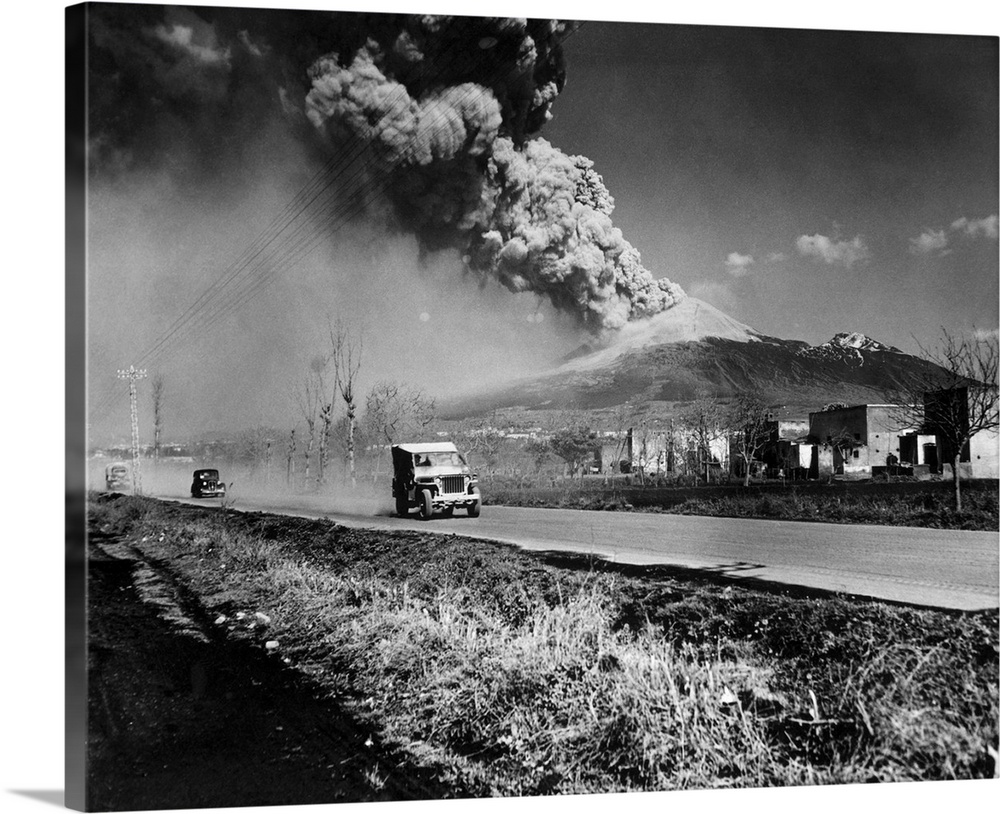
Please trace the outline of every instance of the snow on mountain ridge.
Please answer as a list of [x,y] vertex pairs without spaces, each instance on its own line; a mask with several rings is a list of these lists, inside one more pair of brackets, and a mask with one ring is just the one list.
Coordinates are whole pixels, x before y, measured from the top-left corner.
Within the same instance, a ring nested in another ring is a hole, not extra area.
[[822,347],[827,346],[834,347],[849,348],[857,350],[882,351],[900,353],[901,351],[895,347],[886,345],[859,332],[839,332],[828,342],[816,347]]
[[877,341],[859,332],[840,332],[827,342],[814,346],[798,341],[777,339],[765,335],[731,317],[708,303],[688,295],[674,306],[650,318],[630,324],[609,337],[607,344],[594,348],[588,345],[582,347],[573,355],[564,359],[560,370],[582,372],[602,368],[617,360],[652,347],[719,339],[743,343],[783,343],[795,348],[794,353],[799,356],[845,362],[853,366],[864,365],[864,352],[903,353],[899,349]]

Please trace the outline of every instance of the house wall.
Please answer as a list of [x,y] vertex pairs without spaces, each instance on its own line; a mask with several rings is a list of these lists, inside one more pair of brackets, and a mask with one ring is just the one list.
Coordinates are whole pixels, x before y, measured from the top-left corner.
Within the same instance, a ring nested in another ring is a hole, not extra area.
[[[809,437],[819,444],[818,455],[818,470],[813,473],[821,478],[830,476],[834,474],[855,475],[861,474],[866,466],[870,468],[866,449],[861,446],[865,444],[868,434],[867,405],[855,406],[813,413],[809,414]],[[852,444],[857,445],[853,450],[838,448],[835,444],[839,438],[850,438]],[[853,457],[856,450],[858,457]]]
[[623,460],[630,460],[630,454],[628,437],[620,439],[604,439],[596,452],[596,464],[603,473],[612,473],[620,471],[619,462]]
[[[914,433],[917,428],[906,424],[904,415],[897,405],[859,405],[810,414],[810,438],[821,445],[822,449],[819,459],[819,477],[837,473],[849,477],[870,476],[873,467],[887,466],[891,455],[899,463],[901,452],[901,436]],[[838,446],[837,439],[845,437],[852,441]]]
[[[900,450],[900,462],[920,466],[928,464],[928,446],[936,447],[936,436],[916,433],[917,432],[909,432],[900,434],[899,446]],[[910,445],[910,455],[904,454],[904,445]]]
[[827,445],[817,444],[812,447],[810,471],[810,476],[821,479],[828,478],[834,474],[834,461],[833,448]]
[[629,430],[631,441],[628,451],[628,456],[634,469],[641,468],[646,474],[659,473],[667,472],[671,440],[669,433],[637,430]]
[[901,437],[912,433],[916,430],[916,426],[903,425],[906,417],[896,406],[870,405],[868,409],[868,435],[867,440],[869,466],[887,466],[889,454],[899,462],[901,451]]
[[861,405],[811,413],[809,414],[809,434],[822,444],[827,444],[841,434],[846,433],[854,437],[858,441],[862,441],[867,435],[867,405]]
[[[646,474],[661,474],[685,472],[687,467],[685,462],[689,448],[696,445],[695,434],[676,428],[673,433],[661,431],[630,430],[628,436],[630,440],[623,458],[630,458],[633,468],[642,468]],[[725,469],[729,463],[729,441],[721,434],[708,443],[709,454],[716,466]]]
[[[811,445],[801,443],[809,430],[809,419],[795,419],[783,418],[768,422],[769,432],[768,440],[759,453],[759,458],[766,466],[771,475],[776,476],[779,470],[783,470],[785,476],[789,478],[796,469],[808,469],[811,459]],[[731,458],[736,461],[736,455],[731,452]]]
[[970,441],[970,457],[968,477],[979,478],[1000,478],[1000,433],[996,430],[978,432]]
[[809,419],[779,419],[774,422],[774,430],[779,440],[791,441],[801,437],[807,434],[809,430]]
[[[962,477],[977,478],[1000,478],[1000,437],[997,429],[981,431],[972,437],[960,454],[960,473]],[[952,391],[933,391],[925,394],[925,405],[929,430],[935,430],[933,404],[953,405],[944,409],[945,415],[964,422],[964,430],[968,429],[968,411],[957,411],[953,409],[955,399],[971,399],[973,394],[966,388],[957,388]],[[953,454],[946,437],[939,432],[936,437],[939,460],[938,464],[941,470],[947,470],[946,474],[951,472]]]

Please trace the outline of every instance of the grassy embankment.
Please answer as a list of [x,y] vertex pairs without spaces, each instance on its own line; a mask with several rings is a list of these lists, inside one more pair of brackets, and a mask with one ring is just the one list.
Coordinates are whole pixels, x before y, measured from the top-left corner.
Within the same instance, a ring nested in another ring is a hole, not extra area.
[[780,484],[757,485],[745,488],[739,485],[674,487],[638,486],[621,483],[604,483],[602,479],[564,480],[554,487],[542,487],[498,478],[483,486],[484,504],[627,511],[647,511],[680,514],[862,524],[891,525],[970,530],[998,531],[1000,514],[997,480],[963,482],[963,513],[955,513],[953,487],[950,481],[853,482]]
[[[164,563],[253,647],[267,647],[304,676],[364,715],[379,740],[398,746],[420,765],[432,767],[457,795],[511,795],[990,777],[998,771],[998,614],[952,614],[837,598],[779,594],[696,579],[689,581],[619,571],[585,559],[559,567],[506,547],[455,537],[345,529],[330,522],[166,505],[142,498],[101,496],[91,501],[91,527],[123,535],[147,555]],[[267,614],[267,627],[235,623],[239,612]]]

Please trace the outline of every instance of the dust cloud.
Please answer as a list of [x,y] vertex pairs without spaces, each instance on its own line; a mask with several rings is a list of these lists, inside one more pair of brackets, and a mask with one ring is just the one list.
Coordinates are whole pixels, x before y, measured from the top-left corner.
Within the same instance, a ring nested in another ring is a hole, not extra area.
[[[227,497],[194,499],[196,503],[210,509],[225,509],[241,510],[253,505],[256,510],[265,509],[270,502],[283,511],[296,508],[318,512],[334,512],[361,517],[388,516],[395,510],[391,489],[391,473],[384,469],[374,479],[370,476],[359,480],[352,486],[339,474],[330,477],[329,483],[304,489],[299,479],[293,486],[285,479],[284,462],[276,461],[271,470],[254,469],[245,465],[214,462],[208,465],[216,468],[227,487]],[[140,466],[140,486],[142,495],[162,500],[192,500],[190,491],[193,471],[202,465],[193,462],[162,459],[158,462],[144,458]],[[87,472],[91,487],[105,492],[104,473],[108,460],[91,459]],[[114,491],[132,495],[131,467],[127,483]]]

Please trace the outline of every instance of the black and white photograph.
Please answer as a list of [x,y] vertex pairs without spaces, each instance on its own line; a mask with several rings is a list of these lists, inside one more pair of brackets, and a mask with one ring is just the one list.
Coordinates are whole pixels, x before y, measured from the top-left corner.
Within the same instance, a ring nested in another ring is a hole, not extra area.
[[[378,803],[403,812],[425,806],[610,806],[791,809],[981,804],[1000,778],[1000,423],[998,407],[1000,86],[996,19],[912,20],[841,12],[786,19],[772,6],[713,14],[567,3],[172,5],[100,2],[63,6],[65,119],[65,270],[51,273],[53,293],[65,281],[65,485],[65,703],[65,783],[62,797],[12,777],[6,787],[30,810],[48,802],[95,812]],[[36,452],[6,490],[12,495],[54,488]],[[30,334],[9,340],[16,355],[30,354]],[[21,598],[6,615],[13,625],[31,604]]]

